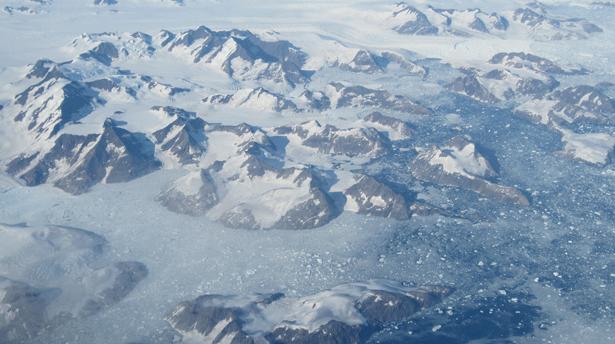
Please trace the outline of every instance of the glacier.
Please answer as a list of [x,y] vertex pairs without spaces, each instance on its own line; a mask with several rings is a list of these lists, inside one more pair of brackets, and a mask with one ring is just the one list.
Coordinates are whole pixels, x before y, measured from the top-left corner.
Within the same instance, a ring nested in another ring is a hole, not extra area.
[[615,212],[615,87],[613,70],[615,2],[586,0],[465,0],[351,1],[133,0],[0,0],[0,229],[0,343],[611,343],[615,341]]

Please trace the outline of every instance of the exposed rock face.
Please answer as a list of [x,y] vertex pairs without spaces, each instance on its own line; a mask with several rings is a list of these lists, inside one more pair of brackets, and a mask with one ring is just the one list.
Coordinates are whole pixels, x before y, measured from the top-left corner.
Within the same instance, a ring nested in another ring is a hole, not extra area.
[[381,132],[385,132],[390,140],[400,140],[409,139],[412,134],[412,127],[407,123],[399,119],[392,117],[384,115],[378,112],[373,112],[368,115],[362,120],[365,126],[371,127]]
[[280,127],[275,129],[276,134],[295,136],[301,145],[315,149],[319,152],[325,154],[339,154],[351,157],[369,157],[373,158],[381,156],[387,153],[389,148],[389,140],[374,128],[358,128],[340,129],[330,125],[322,126],[318,121],[310,121],[291,127]]
[[70,193],[77,194],[85,192],[94,185],[100,182],[110,183],[125,182],[149,173],[159,168],[161,164],[154,156],[154,146],[144,135],[132,133],[119,127],[114,121],[109,119],[105,123],[103,133],[99,135],[95,134],[83,136],[79,135],[63,134],[55,142],[54,146],[37,161],[33,161],[30,156],[20,156],[10,163],[13,166],[30,166],[24,159],[32,161],[33,166],[28,168],[23,172],[13,169],[18,177],[30,186],[51,182],[56,186]]
[[347,63],[343,63],[339,64],[339,69],[355,72],[373,73],[378,72],[383,72],[386,67],[387,61],[381,57],[374,54],[366,50],[359,50],[356,54],[352,60]]
[[[26,79],[33,79],[35,82],[14,97],[14,101],[10,104],[11,112],[15,113],[14,121],[23,125],[24,130],[32,132],[37,140],[50,139],[58,134],[68,125],[77,124],[97,109],[107,104],[108,99],[116,100],[121,99],[132,101],[146,94],[165,97],[172,97],[189,91],[188,89],[165,84],[145,75],[140,75],[108,66],[119,54],[114,44],[103,41],[77,59],[61,63],[56,63],[47,59],[42,59],[31,65],[26,75]],[[95,71],[87,71],[91,66]],[[85,63],[82,59],[91,60]]]
[[175,117],[187,119],[196,117],[196,113],[191,111],[187,111],[181,108],[170,106],[152,106],[151,111],[157,112],[165,115],[171,117]]
[[[227,196],[209,213],[230,228],[256,229],[280,228],[285,229],[306,229],[319,227],[327,223],[338,214],[335,205],[324,189],[325,187],[314,172],[306,168],[280,168],[273,162],[262,156],[254,155],[238,159],[232,159],[226,162],[221,170],[217,172],[214,178],[224,181],[220,184]],[[249,197],[239,197],[236,193],[240,190],[252,190]],[[239,165],[239,170],[233,167]]]
[[588,35],[598,33],[603,31],[600,27],[584,19],[577,18],[567,19],[556,19],[548,16],[545,12],[527,7],[517,9],[514,13],[513,20],[526,26],[530,29],[535,38],[543,40],[581,39],[586,39]]
[[517,189],[496,184],[493,181],[498,175],[496,162],[486,156],[482,149],[463,137],[454,137],[443,147],[434,146],[420,153],[411,164],[412,174],[419,179],[439,184],[454,186],[479,193],[487,197],[526,206],[530,201]]
[[438,28],[431,24],[431,23],[425,14],[414,7],[404,3],[399,3],[393,13],[393,17],[402,22],[393,28],[396,31],[401,34],[420,35],[435,35],[439,32]]
[[125,182],[149,173],[159,168],[161,164],[154,156],[153,144],[141,134],[132,133],[119,127],[113,121],[107,120],[104,126],[104,130],[91,149],[71,173],[56,182],[57,186],[71,193],[80,193],[85,191],[91,186],[101,181],[109,183]]
[[110,66],[114,60],[118,60],[150,58],[156,53],[158,46],[156,46],[151,35],[141,32],[126,33],[104,32],[99,33],[85,33],[75,39],[71,43],[71,47],[78,51],[82,51],[82,54],[76,60],[97,61],[105,65]]
[[412,6],[402,2],[397,4],[392,18],[396,25],[393,29],[401,34],[418,35],[430,35],[447,34],[465,36],[478,33],[496,33],[506,31],[509,26],[508,20],[504,17],[495,13],[486,13],[478,9],[468,9],[464,10],[448,9],[441,9],[428,6],[423,12]]
[[518,97],[529,96],[535,98],[540,98],[552,91],[559,86],[559,82],[551,76],[538,74],[534,75],[529,75],[512,70],[493,70],[481,76],[481,80],[499,100],[509,100]]
[[[208,216],[231,228],[254,229],[308,229],[322,226],[337,216],[343,210],[340,196],[346,199],[346,210],[358,213],[404,220],[410,217],[410,200],[390,187],[367,176],[360,176],[334,196],[331,187],[336,171],[300,164],[300,160],[293,162],[292,167],[285,167],[285,162],[293,160],[262,130],[245,124],[234,126],[204,123],[198,118],[184,119],[180,117],[170,125],[154,134],[158,142],[172,142],[184,129],[177,123],[198,122],[198,128],[202,131],[196,143],[201,142],[201,148],[206,142],[208,147],[226,147],[220,150],[198,150],[199,156],[191,156],[194,163],[204,169],[196,170],[177,180],[157,197],[162,205],[172,211],[195,216]],[[309,152],[363,161],[380,158],[390,151],[390,141],[380,132],[372,128],[358,128],[340,129],[330,125],[322,126],[315,120],[294,126],[271,128],[269,132],[287,140],[284,149],[306,148]],[[399,133],[405,133],[407,124],[394,118],[372,113],[366,122]],[[177,146],[184,148],[193,144],[182,143]]]
[[[32,155],[28,156],[23,155],[19,156],[9,163],[10,168],[7,172],[11,172],[27,185],[32,186],[39,185],[63,176],[52,171],[59,171],[62,163],[66,162],[70,165],[77,164],[87,153],[91,147],[96,142],[97,134],[84,136],[78,135],[64,134],[57,138],[53,147],[47,152],[42,153],[38,152]],[[35,161],[34,157],[41,157]],[[66,173],[69,171],[62,171]]]
[[339,63],[338,67],[343,70],[354,72],[373,73],[378,72],[382,72],[385,70],[387,61],[381,57],[374,54],[366,50],[359,50],[356,54],[352,60],[346,63]]
[[230,105],[234,107],[265,111],[280,112],[286,110],[297,111],[297,106],[292,101],[288,100],[283,96],[269,91],[261,87],[253,89],[246,89],[240,90],[233,94],[220,94],[209,96],[203,99],[203,102],[214,105]]
[[[102,78],[94,80],[90,81],[87,81],[85,84],[90,87],[97,90],[102,91],[111,92],[115,91],[119,91],[123,88],[119,80],[111,78]],[[135,96],[134,90],[130,89],[131,90],[127,92],[131,92],[133,97]]]
[[200,170],[202,171],[192,172],[174,182],[171,188],[161,194],[158,199],[164,207],[172,211],[179,213],[195,216],[199,216],[204,214],[219,202],[219,196],[217,193],[217,188],[211,176],[207,170]]
[[432,22],[436,22],[443,32],[444,31],[459,35],[467,35],[468,32],[476,31],[484,33],[495,33],[505,31],[509,28],[509,23],[506,18],[496,13],[486,13],[478,9],[468,9],[464,10],[448,9],[439,9],[430,6],[428,9],[432,17]]
[[[257,157],[253,157],[243,163],[239,175],[229,175],[230,170],[221,170],[215,177],[220,178],[227,178],[223,186],[228,194],[240,189],[258,191],[247,197],[239,197],[232,195],[222,200],[220,205],[212,210],[213,215],[220,214],[218,220],[228,227],[246,229],[267,229],[271,228],[300,230],[319,227],[327,223],[338,214],[335,204],[326,192],[322,183],[314,172],[304,168],[294,168],[278,169]],[[234,165],[233,160],[227,165]]]
[[290,209],[278,220],[274,227],[281,229],[307,229],[319,227],[329,222],[336,216],[338,212],[334,203],[330,196],[318,186],[316,181],[313,181],[307,198]]
[[119,52],[117,48],[113,43],[107,42],[101,42],[96,46],[88,51],[80,55],[80,58],[85,59],[94,59],[103,64],[107,66],[110,66],[113,60],[119,58]]
[[[376,280],[367,282],[346,284],[312,295],[299,298],[287,297],[283,294],[257,294],[241,296],[203,295],[191,301],[182,302],[167,316],[167,320],[176,331],[182,335],[213,343],[365,343],[371,335],[390,322],[400,321],[411,316],[421,310],[435,305],[452,292],[451,288],[433,286],[416,288],[408,287],[400,283],[386,280]],[[255,323],[256,318],[262,320]]]
[[162,46],[172,52],[183,53],[189,53],[194,63],[203,63],[215,65],[231,77],[240,80],[265,80],[294,85],[303,83],[308,79],[307,75],[302,69],[306,56],[300,49],[285,41],[264,41],[248,31],[233,30],[229,31],[213,31],[206,27],[202,26],[195,29],[186,31],[176,34],[166,31],[160,34],[163,38]]
[[507,68],[523,69],[548,74],[572,75],[579,74],[585,74],[589,72],[584,69],[572,69],[574,70],[565,69],[550,60],[533,54],[521,52],[516,52],[504,53],[505,52],[494,55],[488,63],[500,65]]
[[383,52],[380,54],[375,53],[362,49],[357,51],[352,60],[345,62],[337,62],[335,65],[343,70],[358,73],[376,73],[385,72],[389,66],[396,65],[400,67],[400,70],[421,76],[426,76],[427,72],[427,69],[405,58],[400,55],[389,52]]
[[586,85],[572,87],[553,93],[553,99],[557,99],[557,103],[553,107],[554,114],[570,122],[580,118],[587,118],[601,120],[613,119],[615,115],[615,101],[594,87]]
[[330,109],[349,107],[358,108],[364,107],[369,108],[373,107],[401,112],[423,115],[431,114],[431,110],[419,104],[404,96],[392,94],[385,90],[370,89],[362,86],[347,86],[341,83],[331,83],[322,91],[305,90],[295,99],[288,98],[280,94],[269,91],[261,87],[250,89],[242,89],[230,94],[216,94],[205,97],[202,102],[213,105],[226,105],[239,108],[262,111],[277,112],[290,111],[294,112],[307,111],[322,111]]
[[317,91],[305,90],[299,97],[297,102],[301,107],[303,109],[310,109],[316,111],[323,111],[329,109],[331,105],[331,102],[329,98],[325,93],[321,91]]
[[171,97],[182,94],[190,92],[190,89],[186,88],[178,87],[156,81],[152,77],[148,76],[140,76],[141,81],[145,83],[145,87],[153,93],[158,94],[164,96]]
[[146,278],[148,274],[148,270],[144,264],[136,261],[122,261],[114,264],[110,267],[97,272],[101,274],[105,273],[114,276],[112,282],[108,287],[101,290],[92,298],[87,301],[80,312],[79,316],[87,316],[92,315],[110,306],[119,302],[127,296],[142,280]]
[[481,102],[492,104],[522,97],[541,98],[558,87],[560,83],[549,75],[538,70],[534,70],[521,64],[509,64],[507,69],[495,69],[485,73],[481,73],[476,70],[462,70],[464,76],[459,77],[446,87],[451,91],[467,96]]
[[30,66],[30,70],[26,75],[27,78],[43,78],[47,75],[50,70],[55,69],[57,70],[57,65],[54,61],[47,59],[40,59],[34,64]]
[[243,204],[239,204],[231,209],[227,210],[219,217],[218,221],[226,226],[226,227],[240,229],[248,229],[253,230],[262,229],[254,215],[248,205]]
[[599,122],[607,122],[615,119],[615,100],[605,95],[602,91],[595,87],[587,85],[581,85],[556,91],[543,98],[528,101],[516,108],[517,112],[521,114],[526,115],[544,124],[560,121],[571,123],[581,120],[589,120]]
[[205,133],[205,128],[206,122],[199,118],[186,118],[183,111],[176,120],[164,128],[153,133],[154,138],[162,151],[169,152],[177,161],[183,165],[192,164],[196,164],[205,153],[207,149],[207,143]]
[[327,89],[327,93],[332,102],[332,108],[352,107],[356,108],[360,107],[363,108],[378,107],[378,108],[410,113],[421,115],[426,115],[431,113],[431,111],[406,97],[399,95],[394,95],[385,90],[379,90],[371,89],[361,86],[347,86],[341,83],[333,82],[328,85]]
[[127,296],[148,274],[147,269],[142,263],[131,261],[108,263],[106,256],[108,244],[104,238],[84,230],[59,226],[33,227],[0,225],[0,248],[4,254],[0,257],[0,326],[0,342],[10,344],[17,344],[40,336],[45,330],[52,329],[72,318],[90,316],[119,302]]
[[335,321],[331,321],[328,323],[321,326],[318,330],[311,332],[305,329],[276,328],[268,337],[269,337],[271,341],[278,343],[300,343],[304,344],[313,343],[320,343],[333,344],[341,340],[350,343],[362,343],[361,337],[367,335],[361,333],[363,329],[346,324],[342,322]]
[[229,126],[207,124],[204,134],[212,147],[223,145],[229,146],[224,152],[214,151],[209,155],[203,156],[201,160],[209,161],[205,170],[193,172],[178,180],[159,196],[159,201],[170,210],[195,216],[206,215],[219,221],[228,227],[250,229],[282,228],[287,229],[304,229],[322,226],[338,214],[336,206],[329,196],[317,172],[305,167],[284,168],[274,145],[262,130],[247,125]]
[[476,73],[470,71],[466,71],[463,76],[456,79],[450,84],[447,87],[450,91],[464,95],[474,99],[481,102],[490,103],[496,103],[499,101],[481,82],[478,77]]
[[345,191],[346,201],[345,210],[351,211],[360,214],[394,218],[398,220],[406,220],[411,216],[410,207],[410,203],[406,200],[404,196],[394,191],[388,186],[369,176],[364,175],[356,177],[356,183]]
[[77,121],[91,113],[97,105],[102,103],[96,91],[82,83],[65,78],[60,73],[55,67],[48,67],[48,61],[36,65],[28,75],[32,77],[38,77],[42,72],[47,72],[42,80],[29,87],[15,97],[14,104],[18,113],[15,117],[15,121],[26,123],[28,130],[36,133],[37,137],[50,137],[55,135],[66,125]]

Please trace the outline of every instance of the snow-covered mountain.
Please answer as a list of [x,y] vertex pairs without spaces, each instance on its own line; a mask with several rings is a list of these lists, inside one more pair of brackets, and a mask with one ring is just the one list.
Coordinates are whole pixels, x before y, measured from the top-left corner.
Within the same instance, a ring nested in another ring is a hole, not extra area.
[[601,27],[583,18],[563,18],[551,15],[545,5],[538,2],[529,3],[527,7],[518,8],[509,13],[486,12],[478,8],[463,9],[445,8],[439,8],[429,5],[420,8],[404,2],[399,2],[386,22],[393,23],[392,29],[400,34],[425,36],[444,35],[449,35],[465,37],[484,34],[506,37],[512,31],[523,30],[531,39],[548,41],[550,40],[587,39],[590,35],[603,32]]
[[585,39],[592,34],[603,32],[602,28],[582,18],[568,18],[560,19],[549,16],[544,7],[538,6],[533,7],[519,8],[514,13],[513,20],[525,26],[530,30],[531,34],[535,39],[544,40],[581,39]]
[[536,55],[519,52],[499,53],[493,56],[484,70],[470,69],[462,69],[463,76],[457,78],[447,87],[452,91],[472,98],[480,102],[493,103],[511,100],[517,98],[524,98],[541,99],[561,85],[557,78],[574,75],[583,75],[588,73],[587,69],[565,68],[548,59]]
[[400,320],[429,307],[433,307],[452,292],[450,288],[434,286],[412,288],[395,281],[381,280],[340,285],[313,295],[297,298],[288,297],[281,293],[246,295],[203,295],[193,300],[180,303],[168,316],[167,320],[171,325],[183,338],[184,342],[193,341],[216,343],[235,342],[261,343],[316,342],[364,342],[385,323]]
[[392,52],[387,52],[377,53],[362,49],[359,49],[351,59],[346,61],[336,61],[333,65],[343,70],[351,72],[371,73],[380,73],[396,67],[399,70],[403,71],[423,77],[427,76],[428,69],[423,66],[400,55]]
[[154,0],[5,0],[0,5],[0,105],[0,342],[34,344],[87,343],[483,343],[613,343],[614,293],[612,185],[615,144],[615,90],[613,66],[615,7],[607,1],[497,1],[317,2]]
[[399,2],[395,8],[392,17],[393,22],[395,22],[394,30],[401,34],[420,35],[430,35],[447,34],[463,36],[467,36],[473,33],[495,33],[505,31],[509,28],[509,23],[508,19],[496,13],[486,13],[479,9],[466,9],[462,10],[452,9],[442,9],[429,6],[423,11],[407,3]]
[[[228,126],[207,123],[197,118],[187,120],[180,118],[154,134],[162,143],[161,150],[170,152],[179,163],[200,166],[172,183],[157,199],[170,210],[194,216],[206,215],[230,227],[258,229],[267,228],[303,229],[323,226],[345,210],[361,214],[406,219],[411,216],[410,203],[405,195],[396,192],[370,176],[354,174],[344,168],[336,167],[336,160],[349,159],[359,164],[383,157],[391,152],[391,144],[385,132],[380,132],[369,125],[375,125],[391,130],[394,136],[407,134],[405,123],[379,114],[370,114],[363,122],[365,127],[342,129],[312,121],[297,125],[263,129],[248,125]],[[320,168],[313,166],[314,155],[322,157]],[[275,145],[281,137],[289,141],[283,146]]]
[[154,157],[154,145],[142,134],[130,132],[120,127],[118,122],[108,118],[104,124],[101,134],[80,135],[62,134],[48,151],[34,153],[30,155],[21,155],[9,163],[7,171],[13,174],[30,186],[51,182],[56,186],[70,193],[77,194],[84,192],[97,183],[114,183],[128,181],[151,172],[159,168],[162,164]]
[[542,98],[531,100],[520,105],[517,109],[520,113],[530,116],[540,122],[546,124],[552,121],[563,121],[569,123],[585,119],[602,122],[608,121],[612,121],[615,114],[615,100],[611,98],[595,87],[587,85],[580,85],[559,90]]
[[301,69],[307,55],[288,41],[265,41],[248,31],[233,30],[229,31],[213,31],[203,25],[197,28],[177,33],[166,31],[160,32],[158,36],[161,46],[177,56],[191,59],[195,63],[210,64],[220,69],[233,78],[240,80],[255,80],[264,79],[294,85],[305,82],[309,76]]
[[529,200],[518,190],[512,187],[501,186],[492,181],[498,176],[497,161],[490,160],[487,153],[479,146],[464,137],[458,136],[452,138],[442,147],[434,146],[418,154],[411,166],[412,173],[418,178],[440,184],[456,186],[476,192],[490,198],[507,200],[520,205],[529,205]]
[[219,94],[208,96],[203,99],[204,103],[215,105],[228,105],[232,107],[246,108],[254,110],[278,112],[285,111],[297,111],[298,109],[296,104],[291,100],[287,99],[282,95],[269,91],[261,87],[257,88],[239,90],[233,94]]

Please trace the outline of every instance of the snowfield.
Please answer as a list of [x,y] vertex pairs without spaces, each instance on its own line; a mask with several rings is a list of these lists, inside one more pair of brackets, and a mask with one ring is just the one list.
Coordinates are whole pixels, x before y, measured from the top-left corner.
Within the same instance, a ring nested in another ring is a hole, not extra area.
[[200,343],[615,343],[615,166],[613,160],[615,145],[615,2],[586,0],[502,1],[490,0],[320,1],[160,0],[0,0],[0,199],[0,343],[144,343],[159,344]]

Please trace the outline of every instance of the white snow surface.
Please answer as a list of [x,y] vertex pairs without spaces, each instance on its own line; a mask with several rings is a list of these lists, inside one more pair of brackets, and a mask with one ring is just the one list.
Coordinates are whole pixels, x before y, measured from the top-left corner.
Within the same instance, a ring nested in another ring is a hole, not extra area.
[[[237,124],[244,122],[265,128],[265,133],[235,134],[217,131],[207,132],[208,148],[198,168],[206,168],[218,160],[230,161],[220,177],[241,176],[225,183],[224,199],[208,216],[195,218],[169,212],[154,201],[164,187],[171,185],[190,195],[201,185],[198,171],[181,171],[166,161],[163,169],[128,183],[95,186],[91,192],[78,196],[69,195],[48,184],[30,188],[1,172],[0,178],[0,245],[0,274],[38,286],[60,288],[63,292],[51,308],[52,315],[62,311],[75,313],[113,279],[110,263],[122,260],[142,261],[151,273],[124,300],[92,317],[68,321],[41,339],[47,343],[121,343],[141,340],[165,327],[163,316],[179,302],[205,293],[238,294],[284,291],[295,303],[279,308],[305,329],[339,316],[351,323],[362,320],[348,309],[344,296],[328,306],[330,317],[312,313],[309,305],[321,302],[321,290],[344,283],[375,278],[404,279],[420,284],[463,284],[462,297],[497,286],[468,283],[487,270],[465,267],[441,249],[449,238],[438,236],[445,227],[479,241],[496,241],[491,250],[506,248],[474,220],[434,218],[404,222],[345,213],[322,228],[306,231],[251,231],[226,229],[215,221],[218,215],[242,202],[257,210],[262,227],[273,223],[290,207],[309,196],[307,187],[267,175],[253,180],[241,175],[238,148],[249,141],[261,142],[274,126],[299,125],[316,134],[322,125],[333,124],[344,130],[339,135],[353,135],[367,126],[387,133],[391,140],[414,140],[407,149],[419,148],[432,136],[404,136],[396,129],[363,122],[364,109],[341,109],[295,114],[270,111],[277,103],[272,97],[252,99],[244,106],[217,107],[201,102],[206,95],[240,93],[236,98],[261,85],[252,79],[267,67],[235,59],[232,66],[244,80],[238,82],[219,70],[217,62],[194,64],[190,51],[158,49],[151,56],[147,43],[129,34],[139,31],[151,35],[157,47],[162,29],[179,32],[205,25],[215,30],[249,29],[264,40],[288,40],[309,55],[304,68],[316,72],[309,89],[324,90],[330,80],[390,91],[433,106],[450,105],[450,100],[435,97],[445,83],[440,76],[425,80],[392,70],[375,76],[355,75],[330,68],[335,61],[350,61],[359,49],[393,52],[417,61],[434,58],[453,67],[494,68],[486,62],[496,53],[517,51],[537,54],[565,66],[584,66],[592,69],[592,76],[561,78],[562,85],[607,81],[613,79],[613,9],[595,9],[594,0],[542,0],[554,17],[585,16],[606,31],[574,42],[543,40],[553,32],[531,32],[513,20],[508,31],[489,34],[471,31],[471,35],[408,36],[391,31],[394,2],[336,0],[322,1],[196,1],[119,0],[116,6],[94,6],[93,1],[55,0],[47,2],[0,0],[0,117],[0,167],[24,150],[48,150],[54,142],[37,138],[23,125],[15,124],[14,96],[34,82],[25,78],[29,65],[44,57],[60,62],[76,59],[67,67],[84,81],[109,76],[121,78],[123,87],[98,94],[106,102],[76,124],[68,124],[61,133],[79,134],[100,133],[105,117],[125,122],[124,129],[151,134],[175,119],[149,110],[154,105],[180,106],[210,123]],[[557,322],[520,341],[570,343],[613,343],[612,318],[593,320],[575,312],[560,288],[528,280],[544,270],[515,276],[536,295],[538,304]],[[590,170],[608,190],[615,172],[608,165],[615,143],[613,133],[604,131],[587,133],[571,128],[556,128],[557,142],[565,154],[605,169]],[[307,146],[295,135],[288,135],[284,167],[311,165],[326,168],[340,165],[332,192],[346,190],[354,180],[352,171],[373,158],[324,155]],[[485,176],[491,167],[471,143],[462,148],[444,147],[429,160],[447,171],[472,178]],[[530,210],[539,219],[527,224],[534,232],[523,232],[506,243],[523,241],[541,246],[569,234],[558,218],[562,214],[545,203]],[[429,7],[464,10],[475,8],[511,17],[514,10],[533,1],[526,0],[408,0],[422,12]],[[75,58],[101,38],[114,42],[121,52],[110,68]],[[606,261],[585,270],[605,271],[607,278],[590,280],[584,290],[598,290],[604,299],[612,299],[612,266]],[[550,125],[551,100],[536,99],[523,102],[515,109],[533,114],[537,122]],[[427,120],[451,122],[451,131],[473,128],[466,115],[449,107],[447,116],[435,115]],[[58,88],[56,84],[32,105],[40,105],[47,98],[51,124],[56,122]],[[541,178],[552,178],[527,166],[512,168],[503,158],[504,178],[516,182],[520,173],[534,173]],[[445,207],[452,205],[445,192],[421,186],[419,196]],[[569,250],[593,251],[590,231],[577,226],[571,231],[580,242]],[[501,235],[522,210],[501,213],[489,229]],[[415,229],[435,241],[427,245],[414,237],[404,248],[397,236]],[[517,71],[508,81],[488,86],[499,98],[524,73]],[[296,99],[303,88],[267,84],[270,89]],[[455,254],[481,259],[481,253],[466,251],[451,240]],[[466,28],[470,12],[455,12],[455,25]],[[153,77],[151,84],[119,73],[119,69]],[[184,334],[184,343],[211,341],[196,334]],[[68,172],[69,166],[60,165],[49,181]],[[581,220],[586,224],[613,219],[587,216]],[[192,91],[170,96],[171,87],[186,87]],[[396,155],[395,165],[403,168],[410,158]],[[528,188],[541,203],[546,193]],[[395,114],[400,120],[415,121],[411,114]],[[137,87],[136,98],[126,93],[126,86]],[[337,292],[353,294],[361,285]],[[13,317],[0,307],[0,317]],[[519,128],[520,142],[528,133]],[[551,171],[554,183],[560,171]],[[282,313],[271,313],[272,322]],[[28,227],[5,225],[23,223]]]
[[576,159],[584,161],[592,164],[603,165],[607,164],[615,148],[615,136],[605,133],[595,133],[579,134],[572,131],[561,128],[558,129],[562,135],[562,141],[564,144],[564,153],[571,156]]
[[428,161],[431,165],[441,166],[444,173],[460,175],[472,179],[476,177],[485,177],[493,169],[487,159],[478,152],[474,143],[469,142],[462,147],[448,145],[444,146],[439,149],[434,149]]

